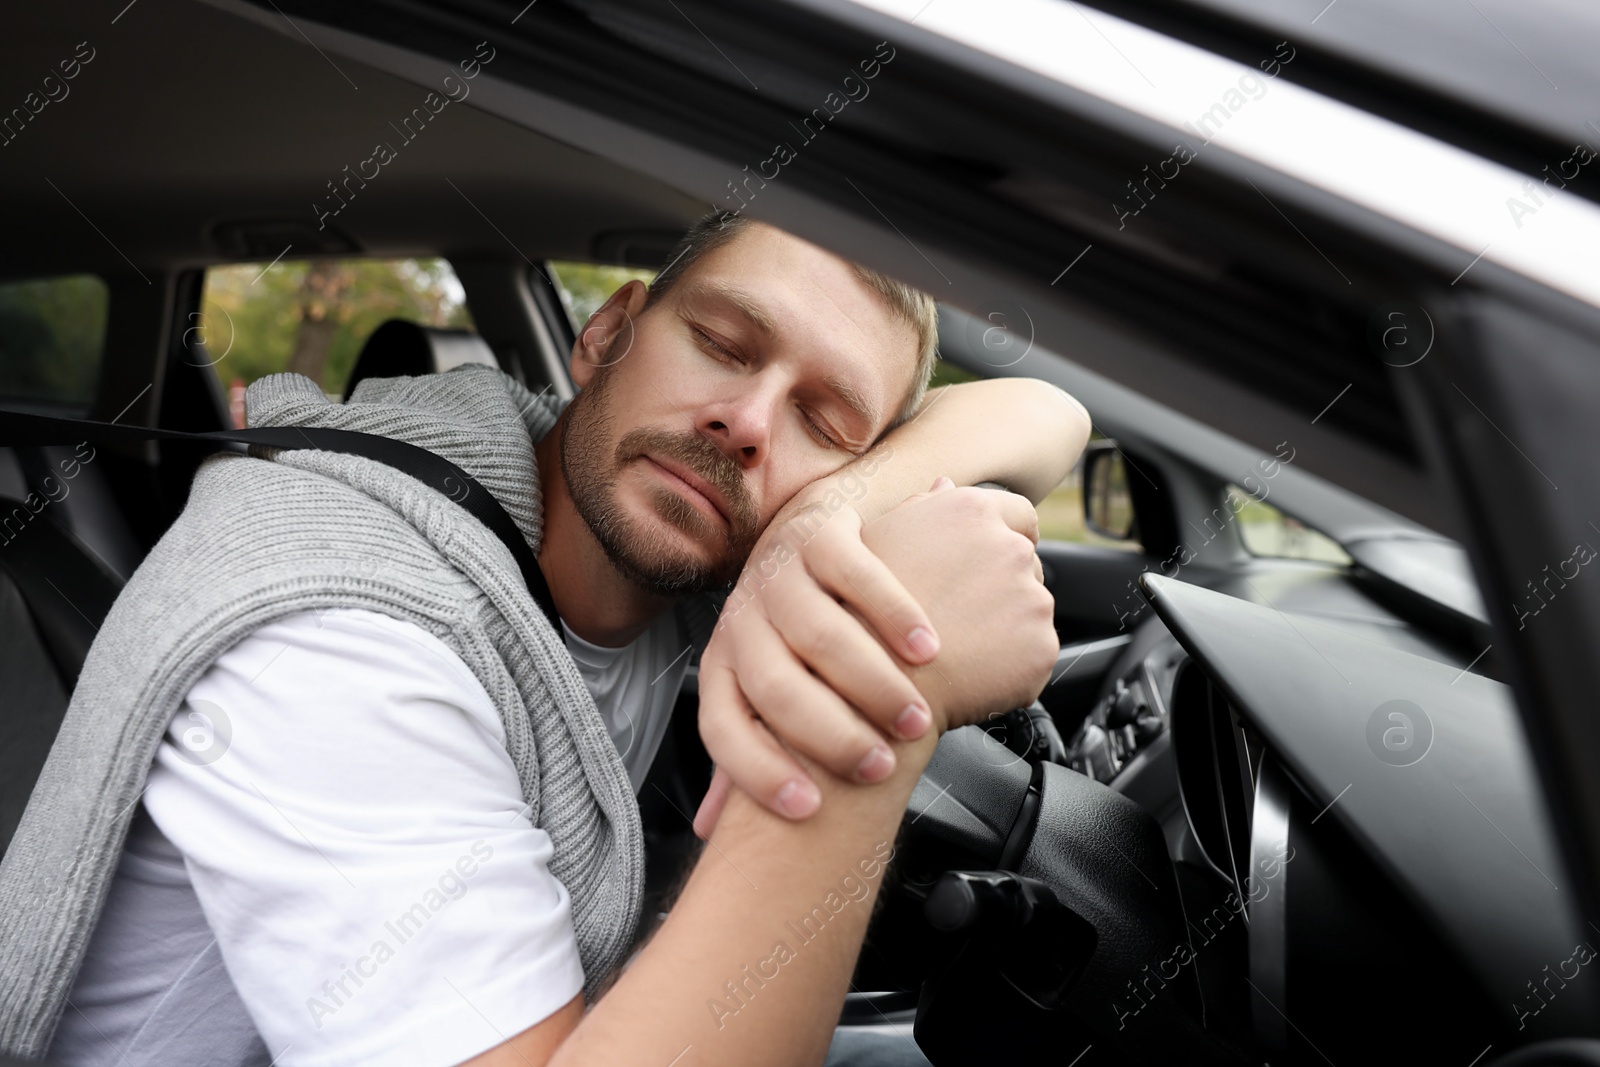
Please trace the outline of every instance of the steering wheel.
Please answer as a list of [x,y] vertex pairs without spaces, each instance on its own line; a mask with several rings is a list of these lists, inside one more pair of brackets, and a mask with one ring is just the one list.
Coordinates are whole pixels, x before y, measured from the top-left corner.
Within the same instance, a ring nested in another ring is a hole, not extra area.
[[1131,799],[1061,764],[1066,754],[1043,708],[1009,715],[1003,744],[994,728],[966,727],[947,732],[914,790],[857,973],[856,988],[905,990],[897,995],[856,994],[846,1008],[860,1022],[915,1002],[917,1042],[937,1067],[1058,1059],[1081,1043],[1101,1050],[1096,1062],[1229,1062],[1234,1058],[1201,1028],[1201,996],[1195,968],[1174,964],[1174,950],[1190,941],[1163,832],[1153,817]]

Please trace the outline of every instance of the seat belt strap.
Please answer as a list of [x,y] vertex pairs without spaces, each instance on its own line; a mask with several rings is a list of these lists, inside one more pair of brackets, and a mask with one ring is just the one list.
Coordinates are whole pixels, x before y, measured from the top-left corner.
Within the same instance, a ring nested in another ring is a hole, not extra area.
[[405,473],[464,507],[507,546],[530,592],[559,635],[563,635],[558,611],[536,556],[516,524],[494,496],[467,472],[438,454],[404,441],[358,431],[309,427],[264,427],[196,433],[47,416],[0,410],[0,446],[68,444],[86,440],[95,443],[162,441],[209,442],[220,448],[231,443],[250,444],[279,449],[312,449],[356,455],[379,462]]

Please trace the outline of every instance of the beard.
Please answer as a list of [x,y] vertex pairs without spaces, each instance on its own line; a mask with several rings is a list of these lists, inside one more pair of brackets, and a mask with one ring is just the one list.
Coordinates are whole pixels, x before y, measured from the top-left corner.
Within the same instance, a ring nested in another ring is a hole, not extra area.
[[[607,399],[611,368],[600,368],[591,384],[574,398],[561,425],[560,456],[563,477],[579,514],[612,563],[627,579],[647,591],[672,599],[727,587],[740,573],[760,532],[759,519],[739,466],[710,440],[696,432],[680,434],[645,426],[627,432],[612,449],[608,446],[615,420]],[[649,519],[630,515],[617,498],[617,484],[626,465],[648,454],[675,460],[717,489],[726,503],[728,526],[725,531],[682,496],[655,484],[647,490],[657,516],[698,544],[715,546],[709,561]]]

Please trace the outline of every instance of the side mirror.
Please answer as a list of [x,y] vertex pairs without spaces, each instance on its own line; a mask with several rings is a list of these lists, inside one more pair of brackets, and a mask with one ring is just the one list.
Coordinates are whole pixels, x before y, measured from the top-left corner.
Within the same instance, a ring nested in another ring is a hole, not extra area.
[[1092,441],[1084,452],[1082,481],[1085,523],[1089,530],[1102,537],[1114,540],[1128,540],[1135,535],[1135,520],[1124,457],[1111,440]]

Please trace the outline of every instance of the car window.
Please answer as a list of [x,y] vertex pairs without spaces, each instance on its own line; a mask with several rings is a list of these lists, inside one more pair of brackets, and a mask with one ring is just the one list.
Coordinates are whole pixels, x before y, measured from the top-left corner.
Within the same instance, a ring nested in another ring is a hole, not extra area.
[[1348,565],[1352,560],[1334,540],[1288,515],[1272,505],[1256,499],[1242,488],[1231,485],[1227,487],[1228,509],[1238,515],[1240,536],[1245,549],[1254,556],[1327,562]]
[[[1068,476],[1037,505],[1040,537],[1045,539],[1108,547],[1135,552],[1142,552],[1142,546],[1136,538],[1114,539],[1103,537],[1088,528],[1085,522],[1082,486],[1083,463],[1080,459]],[[978,380],[978,376],[942,359],[936,363],[929,388]],[[1093,431],[1091,440],[1103,440],[1103,435]]]
[[196,349],[238,396],[249,382],[267,374],[291,371],[313,378],[329,395],[340,396],[364,342],[379,325],[393,317],[437,327],[471,328],[464,290],[449,263],[442,259],[348,259],[239,264],[207,269],[200,311],[192,317],[184,339],[192,351]]
[[21,406],[35,405],[86,411],[95,393],[103,351],[109,298],[105,282],[91,274],[0,283],[0,399]]
[[[1101,536],[1088,528],[1085,522],[1082,479],[1083,463],[1081,458],[1065,480],[1037,505],[1041,539],[1065,541],[1142,553],[1143,547],[1137,537],[1114,539]],[[1122,497],[1126,502],[1126,508],[1131,509],[1132,503],[1124,490]],[[1101,434],[1093,433],[1090,440],[1104,439]]]
[[[650,284],[656,272],[642,269],[568,261],[548,261],[547,266],[575,332],[615,290],[629,280],[638,279]],[[1136,539],[1113,540],[1099,536],[1085,526],[1082,495],[1082,465],[1081,460],[1066,479],[1038,505],[1041,538],[1105,546],[1136,552],[1143,550]],[[930,381],[930,388],[978,380],[976,375],[941,359],[936,362]]]
[[575,333],[617,288],[629,281],[636,279],[648,284],[652,282],[657,272],[652,270],[570,261],[548,261],[549,272]]

